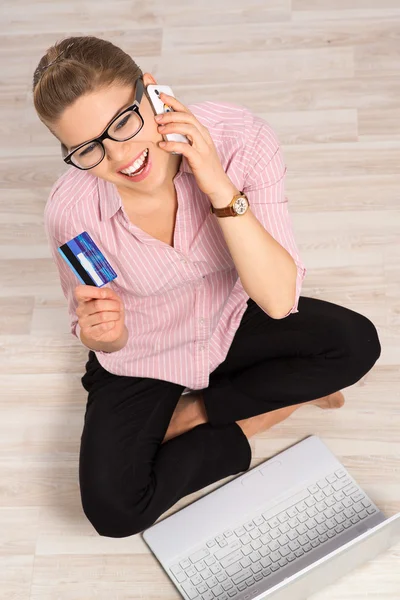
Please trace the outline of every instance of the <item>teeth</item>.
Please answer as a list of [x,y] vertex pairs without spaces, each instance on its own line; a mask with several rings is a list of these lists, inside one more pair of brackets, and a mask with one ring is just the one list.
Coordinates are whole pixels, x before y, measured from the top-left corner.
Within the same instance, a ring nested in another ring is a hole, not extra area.
[[148,154],[148,149],[146,149],[140,157],[128,168],[121,171],[121,173],[129,175],[133,174],[133,173],[141,167],[144,163]]

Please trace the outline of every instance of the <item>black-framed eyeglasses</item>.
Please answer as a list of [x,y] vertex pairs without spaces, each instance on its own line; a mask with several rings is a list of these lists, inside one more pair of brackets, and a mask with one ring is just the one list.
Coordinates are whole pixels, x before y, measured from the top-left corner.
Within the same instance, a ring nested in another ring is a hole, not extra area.
[[115,117],[100,136],[82,144],[69,153],[65,145],[61,144],[63,159],[65,163],[70,164],[82,170],[86,170],[96,167],[103,159],[106,152],[103,144],[103,140],[108,138],[119,142],[127,141],[137,135],[144,125],[144,120],[139,110],[140,103],[144,92],[144,84],[141,76],[137,81],[134,100],[133,104],[128,107]]

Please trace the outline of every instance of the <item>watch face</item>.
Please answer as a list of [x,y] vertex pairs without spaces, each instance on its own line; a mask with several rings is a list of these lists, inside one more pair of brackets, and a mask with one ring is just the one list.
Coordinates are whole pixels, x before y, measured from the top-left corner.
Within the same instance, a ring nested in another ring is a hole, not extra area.
[[248,207],[248,203],[246,199],[247,198],[241,197],[235,201],[234,205],[234,209],[236,213],[240,215],[241,214],[245,213]]

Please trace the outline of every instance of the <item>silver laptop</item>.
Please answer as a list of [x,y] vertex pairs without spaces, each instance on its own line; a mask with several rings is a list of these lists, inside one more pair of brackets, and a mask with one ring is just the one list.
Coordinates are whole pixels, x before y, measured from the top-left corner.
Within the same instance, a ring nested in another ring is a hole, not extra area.
[[312,435],[207,494],[191,504],[158,522],[143,532],[142,537],[185,600],[260,600],[265,598],[279,600],[305,599],[391,546],[400,541],[400,513],[387,518],[361,488],[335,456],[319,438]]

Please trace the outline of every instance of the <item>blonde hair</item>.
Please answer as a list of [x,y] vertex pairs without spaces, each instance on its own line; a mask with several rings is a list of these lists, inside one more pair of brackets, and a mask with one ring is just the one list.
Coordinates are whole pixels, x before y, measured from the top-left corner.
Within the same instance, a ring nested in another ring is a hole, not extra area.
[[39,62],[33,77],[33,98],[34,106],[40,120],[46,124],[56,123],[65,109],[71,105],[81,96],[102,87],[106,87],[114,83],[133,86],[143,74],[140,68],[128,54],[118,47],[108,41],[91,36],[83,37],[70,37],[58,42],[49,48]]

